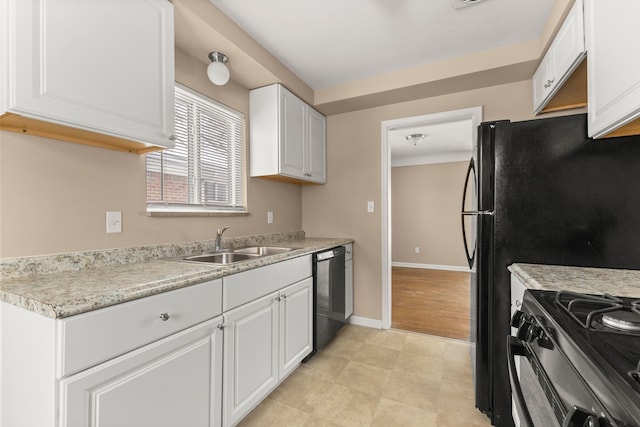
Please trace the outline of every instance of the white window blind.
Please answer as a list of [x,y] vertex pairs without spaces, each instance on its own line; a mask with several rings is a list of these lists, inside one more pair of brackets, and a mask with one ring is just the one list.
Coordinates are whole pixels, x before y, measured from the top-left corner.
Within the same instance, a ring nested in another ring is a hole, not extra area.
[[175,99],[175,148],[147,154],[147,203],[148,211],[165,211],[178,212],[201,211],[233,211],[244,212],[244,152],[243,148],[244,134],[244,115],[181,86],[176,86]]

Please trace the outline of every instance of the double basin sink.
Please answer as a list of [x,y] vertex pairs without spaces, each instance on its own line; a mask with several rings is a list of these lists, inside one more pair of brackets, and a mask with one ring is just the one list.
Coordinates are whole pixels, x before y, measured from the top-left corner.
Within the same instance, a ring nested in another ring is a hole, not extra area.
[[227,264],[254,259],[266,256],[278,254],[291,251],[298,248],[295,248],[268,246],[254,246],[239,249],[229,250],[224,250],[219,252],[207,253],[199,255],[194,255],[182,258],[182,260],[189,261],[226,265]]

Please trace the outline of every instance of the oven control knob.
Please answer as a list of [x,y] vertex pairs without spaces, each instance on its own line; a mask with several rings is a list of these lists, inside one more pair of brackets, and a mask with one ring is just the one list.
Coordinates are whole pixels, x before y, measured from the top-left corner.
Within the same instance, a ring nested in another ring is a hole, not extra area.
[[519,310],[516,310],[513,315],[511,321],[511,327],[516,328],[518,328],[526,317],[525,313]]
[[564,425],[568,425],[584,427],[600,427],[603,425],[597,415],[590,411],[574,406],[567,415]]
[[523,333],[523,337],[522,339],[530,343],[537,339],[541,339],[543,334],[542,328],[536,325],[531,322],[527,322],[526,328]]
[[599,420],[596,416],[592,415],[590,415],[587,419],[584,424],[585,427],[600,427],[600,425],[601,425]]
[[529,329],[535,325],[529,320],[525,317],[521,320],[521,321],[518,327],[516,336],[519,340],[523,341],[527,340],[527,338],[529,335]]

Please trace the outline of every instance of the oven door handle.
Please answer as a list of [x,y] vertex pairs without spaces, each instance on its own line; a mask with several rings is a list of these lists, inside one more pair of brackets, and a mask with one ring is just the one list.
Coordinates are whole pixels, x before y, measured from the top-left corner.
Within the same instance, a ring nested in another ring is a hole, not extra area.
[[515,337],[508,335],[507,338],[508,340],[507,353],[509,372],[510,381],[512,392],[516,406],[520,415],[520,423],[521,427],[534,427],[530,414],[523,396],[522,390],[515,365],[515,356],[526,356],[527,352],[523,342]]

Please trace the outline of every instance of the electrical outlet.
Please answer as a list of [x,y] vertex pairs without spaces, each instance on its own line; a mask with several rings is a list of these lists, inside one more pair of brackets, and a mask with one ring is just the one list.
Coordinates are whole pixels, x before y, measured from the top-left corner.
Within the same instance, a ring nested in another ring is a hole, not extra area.
[[415,247],[415,254],[419,254],[420,252],[420,247]]
[[267,222],[268,224],[272,224],[273,222],[273,211],[268,211],[267,214]]
[[375,206],[374,201],[368,201],[367,204],[367,209],[368,213],[372,213],[375,212]]
[[122,233],[122,212],[116,211],[106,211],[106,233]]

